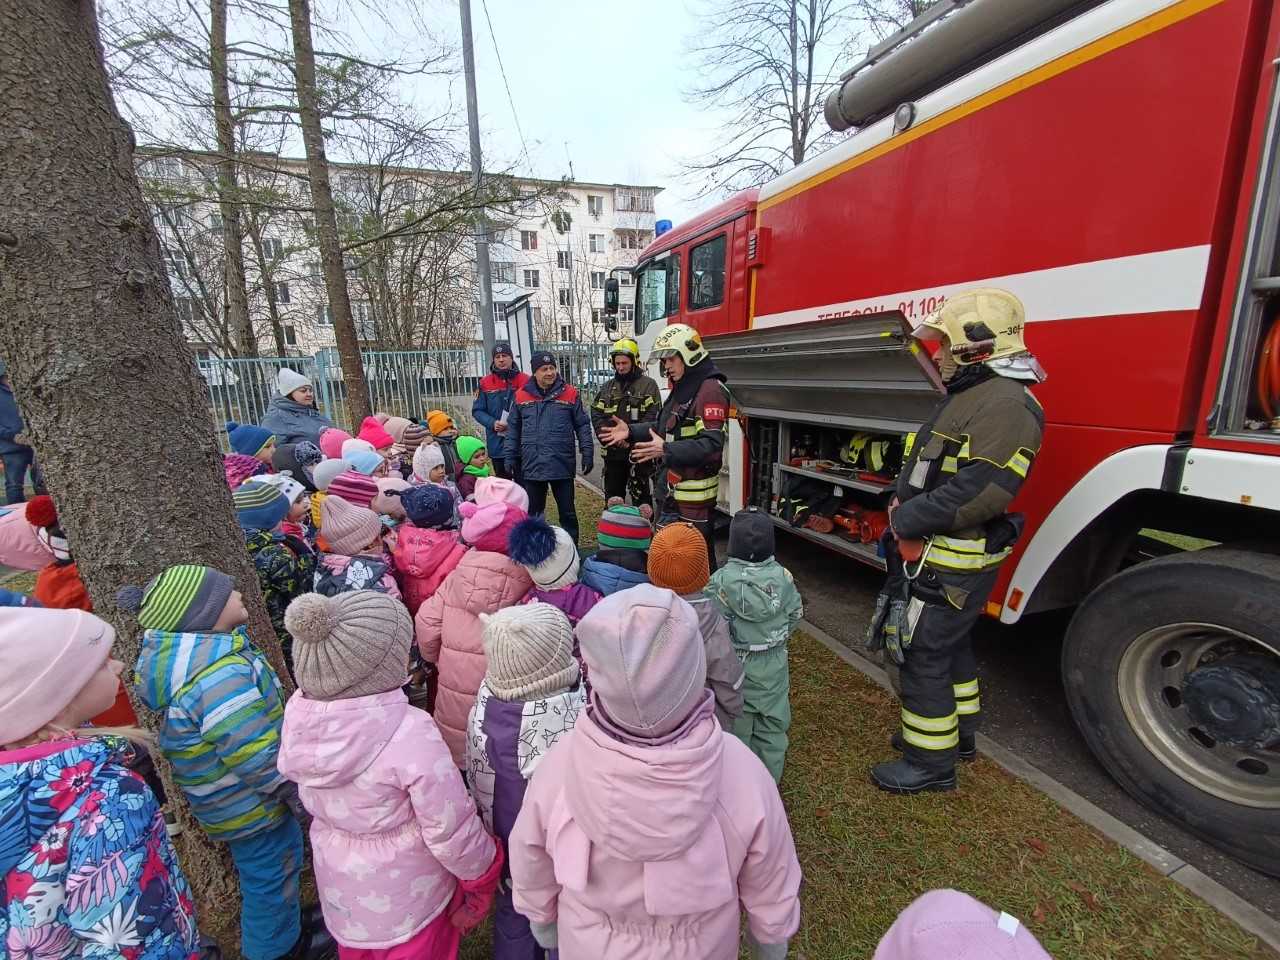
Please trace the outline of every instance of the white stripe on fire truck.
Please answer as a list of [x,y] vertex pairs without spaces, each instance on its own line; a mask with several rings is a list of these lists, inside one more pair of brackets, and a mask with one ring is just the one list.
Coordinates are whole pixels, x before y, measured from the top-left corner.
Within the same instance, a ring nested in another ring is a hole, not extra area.
[[948,296],[976,287],[997,287],[1015,293],[1025,304],[1028,322],[1196,310],[1200,307],[1211,246],[1202,245],[1073,264],[1009,275],[983,278],[762,315],[754,318],[753,329],[897,310],[910,319],[920,319],[942,304]]

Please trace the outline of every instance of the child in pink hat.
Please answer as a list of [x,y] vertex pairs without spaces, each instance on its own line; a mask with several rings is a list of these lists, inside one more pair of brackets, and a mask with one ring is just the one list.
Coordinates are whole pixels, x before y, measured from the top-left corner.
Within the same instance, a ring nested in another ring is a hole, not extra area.
[[329,596],[355,590],[375,590],[401,600],[401,593],[394,576],[392,559],[383,540],[385,530],[381,518],[370,509],[353,505],[331,493],[321,504],[321,530],[328,549],[321,553],[314,574],[313,591]]
[[[89,720],[114,704],[124,664],[109,657],[116,633],[108,623],[85,611],[18,607],[0,610],[0,791],[27,809],[11,823],[26,825],[5,862],[1,879],[11,918],[15,910],[33,922],[9,928],[7,942],[11,956],[76,956],[103,951],[100,931],[115,919],[148,916],[148,924],[128,927],[136,939],[129,941],[136,956],[150,960],[186,960],[200,951],[191,892],[169,838],[155,797],[128,765],[136,754],[124,731],[83,729]],[[95,884],[92,897],[68,895],[68,880],[100,875],[112,880]]]
[[879,943],[873,960],[965,960],[970,957],[985,960],[1052,960],[1033,934],[1011,915],[993,909],[969,895],[949,889],[931,891],[918,898],[901,913]]

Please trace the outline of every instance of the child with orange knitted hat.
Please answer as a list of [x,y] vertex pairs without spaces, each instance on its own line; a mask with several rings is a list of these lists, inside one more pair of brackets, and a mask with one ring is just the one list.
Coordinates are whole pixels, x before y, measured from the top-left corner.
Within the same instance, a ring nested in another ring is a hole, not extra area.
[[702,592],[710,580],[709,561],[705,538],[691,523],[676,522],[662,528],[653,537],[648,556],[648,573],[651,584],[673,591],[692,606],[697,616],[706,656],[706,683],[715,696],[715,713],[723,730],[731,732],[737,719],[743,712],[744,669],[734,650],[728,623],[710,599]]

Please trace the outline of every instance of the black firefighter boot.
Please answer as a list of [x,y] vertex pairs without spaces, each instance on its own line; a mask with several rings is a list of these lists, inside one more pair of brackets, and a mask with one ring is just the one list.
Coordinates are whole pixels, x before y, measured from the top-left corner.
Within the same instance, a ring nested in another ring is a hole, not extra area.
[[[977,755],[976,738],[973,734],[968,736],[961,734],[959,738],[958,756],[961,761],[970,762],[975,760]],[[891,736],[891,748],[900,753],[904,752],[905,745],[900,729]]]
[[946,771],[932,771],[919,766],[906,757],[893,761],[883,762],[872,767],[870,772],[871,780],[879,789],[896,794],[914,794],[922,792],[941,792],[955,790],[957,781],[954,769]]

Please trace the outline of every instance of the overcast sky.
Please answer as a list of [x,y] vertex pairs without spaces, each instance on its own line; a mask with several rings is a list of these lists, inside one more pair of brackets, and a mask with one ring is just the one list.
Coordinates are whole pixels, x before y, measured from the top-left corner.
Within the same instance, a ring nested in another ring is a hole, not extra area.
[[715,200],[693,200],[697,190],[677,178],[682,158],[706,151],[714,140],[705,118],[684,102],[680,91],[690,72],[681,51],[694,23],[683,0],[648,0],[643,4],[614,0],[486,0],[529,157],[520,163],[522,148],[495,56],[481,0],[472,0],[482,132],[487,157],[539,176],[554,178],[568,174],[570,159],[574,176],[582,180],[659,185],[666,189],[657,197],[657,216],[680,222]]

